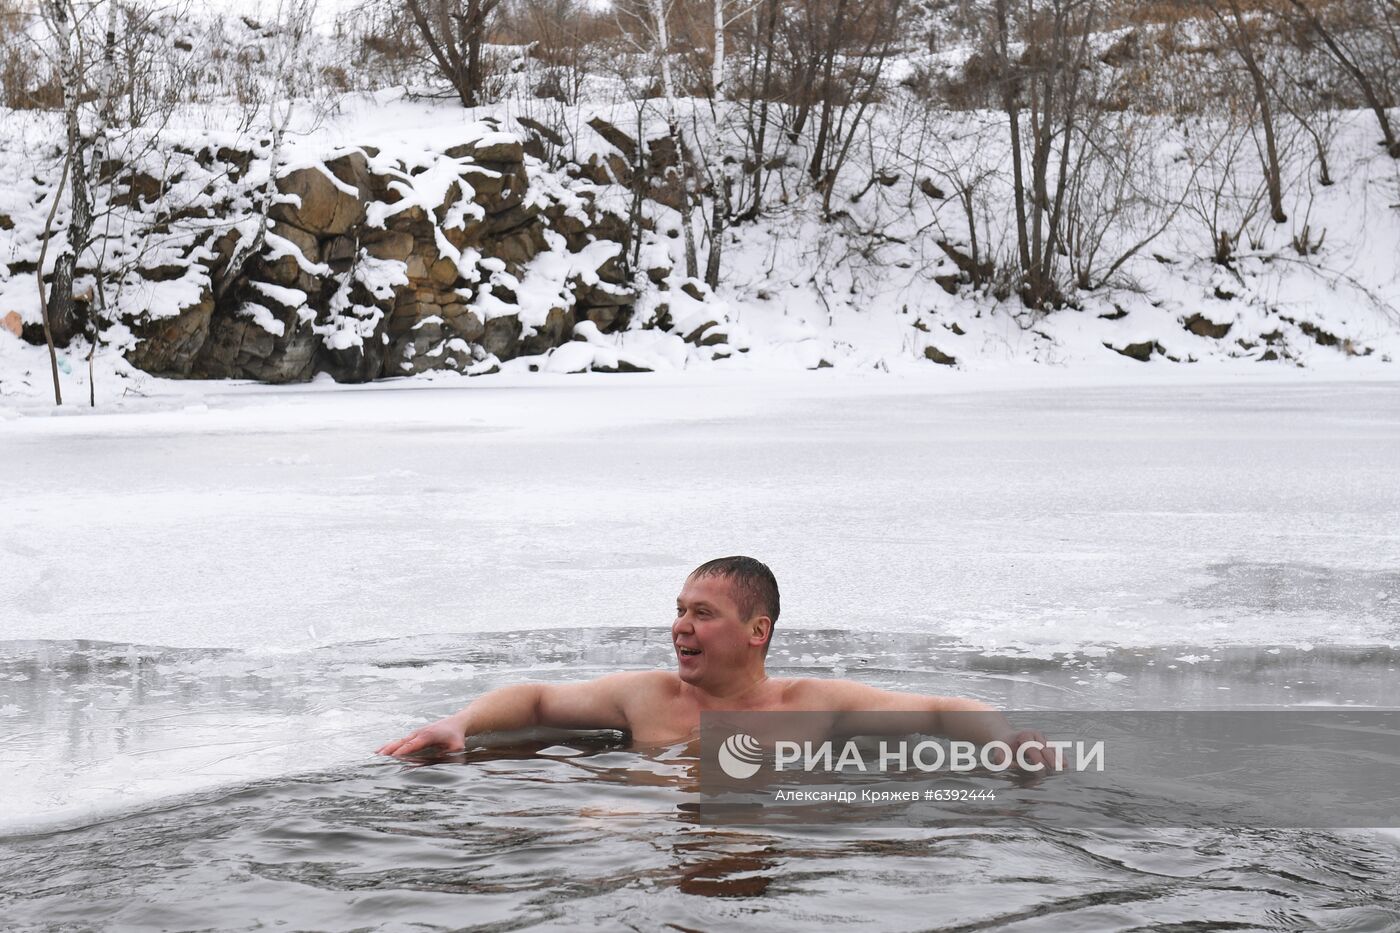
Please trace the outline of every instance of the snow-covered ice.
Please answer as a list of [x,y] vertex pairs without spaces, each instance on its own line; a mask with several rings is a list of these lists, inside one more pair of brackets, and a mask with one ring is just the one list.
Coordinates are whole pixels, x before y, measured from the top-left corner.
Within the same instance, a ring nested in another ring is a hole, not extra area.
[[[1289,381],[1227,385],[1069,387],[1047,374],[1035,390],[963,391],[964,383],[794,376],[680,381],[565,377],[360,390],[209,388],[177,409],[0,422],[0,463],[7,571],[0,580],[0,637],[93,638],[150,645],[284,648],[412,634],[661,623],[683,572],[712,555],[746,551],[771,562],[786,591],[783,625],[949,634],[974,646],[1270,642],[1296,636],[1329,643],[1393,638],[1400,606],[1385,606],[1385,584],[1400,562],[1400,394],[1395,383]],[[1290,567],[1308,581],[1279,606],[1250,585],[1289,586]]]
[[[569,677],[617,666],[661,664],[670,604],[686,571],[709,557],[746,552],[771,563],[785,595],[777,635],[804,647],[786,663],[848,673],[861,662],[854,642],[893,650],[917,636],[974,658],[1081,659],[1053,682],[1082,701],[1142,702],[1146,650],[1175,645],[1149,668],[1185,672],[1150,698],[1163,706],[1238,702],[1247,684],[1191,680],[1222,648],[1400,645],[1400,385],[1390,381],[1238,378],[1221,369],[1214,384],[1043,371],[917,379],[823,373],[493,377],[400,383],[363,388],[163,384],[165,395],[96,414],[12,410],[0,426],[0,609],[0,727],[11,765],[0,779],[9,824],[68,818],[224,782],[355,760],[387,734],[513,676]],[[928,654],[903,658],[881,669],[923,670]]]

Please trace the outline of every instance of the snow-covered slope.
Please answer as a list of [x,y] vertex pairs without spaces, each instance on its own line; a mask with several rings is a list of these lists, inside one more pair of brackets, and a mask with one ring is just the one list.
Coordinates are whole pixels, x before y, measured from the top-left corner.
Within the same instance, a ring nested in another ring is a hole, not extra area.
[[[528,66],[500,103],[470,110],[400,88],[301,103],[276,168],[285,213],[297,211],[291,177],[311,170],[344,187],[344,174],[320,168],[360,152],[368,181],[347,195],[365,201],[361,226],[293,235],[275,226],[251,276],[225,310],[210,297],[211,275],[232,244],[252,241],[257,191],[268,173],[266,141],[256,127],[228,130],[237,108],[192,107],[141,139],[131,166],[152,189],[136,199],[137,185],[116,186],[107,196],[108,302],[94,361],[86,333],[78,332],[58,360],[76,392],[87,371],[142,380],[133,365],[165,375],[306,379],[321,371],[349,381],[425,372],[723,369],[981,370],[1022,363],[1102,367],[1233,365],[1388,368],[1400,351],[1400,163],[1375,148],[1370,115],[1348,110],[1332,115],[1331,185],[1321,185],[1301,142],[1286,150],[1288,222],[1274,223],[1255,209],[1261,177],[1248,157],[1215,168],[1191,149],[1226,132],[1205,120],[1141,119],[1152,143],[1134,156],[1169,196],[1108,217],[1100,230],[1103,280],[1077,291],[1058,310],[1029,310],[994,279],[974,282],[968,264],[974,252],[989,269],[1003,264],[1013,248],[1011,192],[994,172],[980,185],[974,222],[956,192],[959,181],[1009,159],[1003,116],[993,113],[936,111],[897,84],[909,69],[890,66],[890,86],[826,205],[804,181],[805,142],[780,143],[771,164],[772,192],[759,216],[728,228],[719,285],[713,291],[685,277],[681,217],[656,176],[633,184],[628,138],[654,156],[667,131],[662,103],[625,99],[602,78],[591,79],[592,102],[569,106],[530,97]],[[47,394],[47,355],[37,346],[39,319],[35,272],[58,159],[55,116],[3,110],[0,140],[0,395]],[[488,223],[477,238],[445,235],[476,222],[464,146],[492,144],[523,149],[530,207],[546,217],[527,248],[503,242],[523,229]],[[215,316],[243,321],[229,363],[165,365],[151,349],[165,325],[207,302]],[[702,101],[681,100],[676,119],[697,163],[734,143],[735,124]],[[434,216],[419,269],[405,256],[377,255],[372,243],[408,206]],[[600,320],[567,308],[586,289],[616,290],[621,312]],[[1218,225],[1238,229],[1238,245],[1227,264],[1211,259]],[[439,260],[456,270],[430,297],[421,294]],[[519,325],[504,343],[479,330],[506,316]],[[308,334],[292,366],[281,359],[299,326]],[[242,165],[202,157],[201,153],[242,153]],[[371,344],[388,362],[362,359]],[[272,347],[250,363],[254,343]]]

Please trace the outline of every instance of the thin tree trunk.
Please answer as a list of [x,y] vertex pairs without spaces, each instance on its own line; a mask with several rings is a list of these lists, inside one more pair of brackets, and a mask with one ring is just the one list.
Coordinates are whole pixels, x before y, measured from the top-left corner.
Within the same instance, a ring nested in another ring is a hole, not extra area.
[[[464,73],[465,67],[457,53],[450,26],[446,21],[445,15],[438,15],[437,29],[444,29],[443,41],[439,42],[434,25],[430,20],[422,5],[425,0],[406,0],[410,15],[440,72],[448,78],[464,107],[474,106]],[[436,2],[433,12],[443,14],[446,7]]]
[[45,0],[58,45],[60,78],[62,90],[70,180],[70,218],[66,233],[68,249],[56,259],[48,305],[49,324],[63,336],[70,336],[77,316],[73,288],[77,260],[86,247],[92,221],[92,205],[87,183],[86,142],[82,135],[79,117],[79,74],[72,47],[72,27],[67,0]]
[[[93,133],[92,181],[97,187],[109,183],[117,170],[109,165],[112,161],[110,130],[114,121],[116,77],[115,51],[120,8],[115,0],[108,0],[108,14],[104,43],[102,65],[99,77],[101,93],[97,124]],[[107,229],[103,233],[103,248],[98,256],[93,270],[94,278],[93,293],[99,313],[94,314],[90,304],[88,319],[90,346],[88,357],[90,407],[95,407],[94,357],[101,330],[101,321],[106,319],[107,307],[104,288],[103,269],[106,259],[106,245],[111,215],[109,206],[107,213]]]
[[1389,155],[1400,159],[1400,142],[1396,138],[1389,119],[1388,112],[1374,86],[1363,70],[1336,40],[1335,36],[1325,26],[1315,12],[1307,6],[1303,0],[1289,0],[1292,6],[1302,14],[1309,26],[1321,39],[1334,59],[1357,85],[1372,112],[1376,117],[1383,136],[1383,143]]
[[983,284],[981,270],[980,250],[977,235],[977,220],[975,208],[974,191],[972,185],[964,185],[958,190],[968,225],[971,263],[969,276],[973,285],[978,288]]
[[1029,251],[1030,264],[1026,269],[1034,303],[1038,305],[1041,295],[1040,270],[1044,254],[1043,241],[1043,227],[1048,205],[1047,182],[1048,160],[1050,149],[1050,109],[1052,105],[1051,88],[1055,77],[1042,74],[1039,79],[1041,94],[1031,93],[1032,106],[1029,112],[1032,138],[1030,207],[1028,212],[1031,225]]
[[[1278,97],[1280,104],[1308,135],[1314,143],[1315,153],[1319,168],[1319,183],[1324,186],[1330,186],[1335,183],[1331,176],[1326,143],[1322,136],[1315,127],[1312,119],[1291,104],[1285,94],[1279,93]],[[1277,89],[1277,84],[1272,85]]]
[[51,365],[51,369],[56,405],[62,405],[62,400],[56,352],[49,316],[49,305],[45,292],[43,272],[49,244],[52,237],[53,224],[69,173],[70,157],[65,156],[60,178],[53,195],[54,199],[44,227],[44,237],[37,264],[36,273],[41,320]]
[[[87,359],[88,368],[90,408],[95,408],[95,368],[94,364],[95,354],[99,341],[99,330],[94,326]],[[103,315],[106,316],[106,304],[100,267],[97,273],[94,291],[98,298]]]
[[831,130],[832,104],[832,85],[837,43],[845,24],[846,0],[838,0],[836,13],[827,33],[827,41],[823,50],[822,69],[821,113],[811,161],[809,167],[809,175],[814,182],[820,183],[823,173],[823,166],[827,141]]
[[[864,114],[874,99],[884,64],[890,52],[893,39],[892,33],[873,28],[869,39],[859,53],[859,57],[862,62],[868,61],[872,56],[877,38],[883,33],[884,38],[864,90],[859,88],[860,71],[852,82],[852,97],[858,101],[855,115],[847,127],[844,120],[849,105],[843,105],[837,123],[837,127],[846,127],[843,137],[833,159],[829,160],[820,183],[822,194],[822,215],[828,217],[830,213],[830,203],[838,176],[847,159],[856,134],[861,125]],[[900,0],[894,0],[888,7],[884,7],[890,17],[889,24],[899,23]]]
[[817,27],[814,22],[813,11],[814,4],[807,4],[807,19],[805,33],[811,40],[807,55],[802,57],[795,81],[791,85],[800,96],[794,120],[788,133],[790,141],[794,143],[799,139],[811,111],[813,100],[812,85],[821,63],[821,56],[817,36]]
[[713,189],[709,245],[704,279],[707,286],[713,289],[718,287],[723,251],[723,240],[726,222],[731,212],[729,185],[723,161],[724,146],[722,125],[726,118],[724,75],[725,71],[724,0],[713,0],[714,52],[711,72],[712,90],[711,112],[714,125],[714,136],[710,148],[716,155],[708,161],[708,171]]
[[1229,0],[1229,8],[1235,23],[1235,47],[1250,76],[1259,108],[1265,139],[1265,164],[1266,184],[1273,222],[1280,223],[1288,221],[1282,204],[1281,171],[1278,156],[1273,115],[1266,81],[1255,56],[1237,0]]
[[[1078,46],[1073,57],[1069,61],[1069,86],[1062,90],[1063,135],[1059,161],[1055,196],[1050,208],[1046,249],[1043,259],[1043,286],[1049,286],[1053,279],[1054,258],[1061,246],[1065,197],[1070,177],[1069,160],[1073,138],[1077,132],[1079,98],[1082,72],[1080,65],[1087,61],[1088,43],[1093,27],[1094,6],[1092,2],[1085,7],[1084,20],[1078,28]],[[1063,34],[1067,34],[1068,23],[1064,23],[1065,30]]]
[[724,99],[725,40],[724,0],[712,0],[713,12],[714,50],[711,71],[711,82],[713,98],[717,103]]
[[754,179],[754,196],[752,205],[748,212],[748,216],[757,216],[762,207],[762,197],[764,180],[766,136],[769,108],[778,6],[779,0],[769,0],[767,21],[765,28],[764,66],[759,115],[758,135],[754,151],[755,162]]
[[[119,5],[113,0],[108,0],[108,18],[104,43],[101,83],[102,102],[99,111],[99,120],[103,131],[111,126],[114,120],[116,73],[115,57],[116,37],[119,13]],[[100,136],[104,149],[102,154],[105,158],[105,133]],[[97,169],[101,170],[100,163]]]
[[634,270],[638,265],[643,237],[642,217],[644,197],[648,182],[645,166],[645,153],[640,141],[645,138],[645,129],[641,107],[637,109],[636,138],[640,143],[633,148],[633,160],[631,178],[631,190],[632,198],[629,219],[631,230],[632,252],[630,266]]
[[1000,58],[1003,108],[1008,117],[1013,176],[1013,189],[1018,250],[1022,271],[1030,270],[1031,264],[1027,226],[1020,126],[1020,109],[1016,98],[1018,91],[1016,78],[1013,74],[1009,48],[1009,25],[1007,15],[1007,0],[997,0],[995,9],[998,53]]
[[651,0],[652,15],[655,21],[658,53],[668,114],[668,134],[676,153],[680,194],[679,198],[685,248],[686,275],[692,279],[698,276],[698,264],[692,218],[692,207],[686,167],[685,151],[679,129],[676,114],[676,96],[672,70],[669,55],[669,35],[667,19],[667,0]]
[[241,274],[249,259],[261,253],[270,224],[270,214],[277,191],[276,185],[277,173],[283,141],[293,110],[292,103],[288,100],[286,110],[279,121],[277,115],[275,99],[269,102],[269,124],[271,128],[272,138],[268,162],[268,176],[260,193],[259,226],[247,248],[235,251],[214,285],[213,291],[215,302],[220,302],[228,293]]
[[487,0],[469,0],[466,15],[461,22],[464,41],[467,49],[466,70],[467,98],[472,101],[473,106],[480,103],[483,82],[481,51],[483,35],[484,20],[487,10]]
[[718,287],[722,261],[723,243],[729,206],[729,180],[721,175],[717,181],[712,208],[712,218],[710,234],[710,243],[705,272],[705,282],[712,290]]

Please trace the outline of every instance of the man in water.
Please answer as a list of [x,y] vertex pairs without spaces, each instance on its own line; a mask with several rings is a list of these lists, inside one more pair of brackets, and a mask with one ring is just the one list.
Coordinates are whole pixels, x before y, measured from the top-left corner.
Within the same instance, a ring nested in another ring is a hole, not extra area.
[[711,560],[690,573],[678,598],[671,634],[677,658],[677,671],[626,671],[575,684],[519,684],[490,691],[453,714],[378,748],[380,754],[402,757],[433,747],[449,752],[464,750],[467,736],[537,727],[573,729],[614,729],[628,732],[637,745],[659,745],[684,741],[698,734],[702,711],[920,712],[934,715],[934,732],[953,738],[981,742],[1004,741],[1014,753],[1026,742],[1025,761],[1031,764],[1048,762],[1043,753],[1044,736],[1032,731],[1015,732],[1000,713],[975,700],[885,691],[853,681],[807,678],[775,679],[765,673],[765,658],[780,609],[778,587],[770,568],[753,558],[738,556]]

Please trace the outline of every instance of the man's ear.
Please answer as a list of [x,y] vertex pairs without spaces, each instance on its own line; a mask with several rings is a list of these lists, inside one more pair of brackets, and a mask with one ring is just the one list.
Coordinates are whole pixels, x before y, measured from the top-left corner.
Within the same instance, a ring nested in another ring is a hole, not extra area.
[[772,620],[767,615],[760,615],[750,620],[750,634],[751,640],[755,638],[761,639],[761,643],[766,645],[771,638],[771,634],[773,625]]

